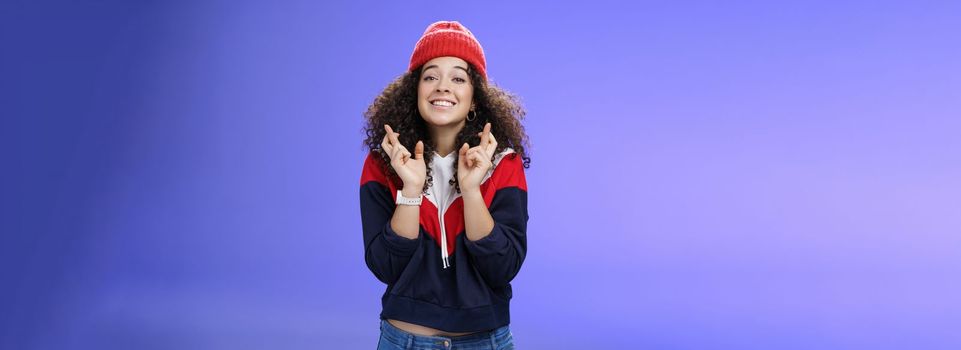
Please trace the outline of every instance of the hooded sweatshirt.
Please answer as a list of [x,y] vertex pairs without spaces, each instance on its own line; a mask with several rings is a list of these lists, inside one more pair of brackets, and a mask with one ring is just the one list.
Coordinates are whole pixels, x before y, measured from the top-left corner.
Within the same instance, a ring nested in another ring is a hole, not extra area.
[[445,157],[432,153],[432,185],[425,194],[420,209],[418,238],[410,239],[398,235],[390,226],[397,194],[402,185],[396,177],[388,178],[384,160],[375,151],[368,154],[361,176],[360,201],[366,263],[371,272],[387,286],[382,298],[381,319],[394,319],[452,332],[468,332],[489,330],[510,324],[509,304],[512,294],[510,282],[518,272],[526,256],[527,190],[522,159],[509,147],[495,156],[494,165],[485,176],[479,189],[495,223],[489,235],[475,241],[469,240],[465,233],[463,198],[450,183],[457,160],[456,151]]

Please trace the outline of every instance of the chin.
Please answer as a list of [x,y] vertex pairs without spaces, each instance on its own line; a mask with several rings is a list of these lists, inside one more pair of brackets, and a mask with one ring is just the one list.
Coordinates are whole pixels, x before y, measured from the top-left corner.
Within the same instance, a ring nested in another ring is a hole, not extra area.
[[423,118],[429,125],[438,126],[444,126],[455,125],[465,120],[466,116],[458,118],[452,115],[448,115],[424,115]]
[[457,125],[461,120],[448,119],[444,118],[436,118],[432,119],[425,119],[428,124],[434,126],[438,127],[449,126]]

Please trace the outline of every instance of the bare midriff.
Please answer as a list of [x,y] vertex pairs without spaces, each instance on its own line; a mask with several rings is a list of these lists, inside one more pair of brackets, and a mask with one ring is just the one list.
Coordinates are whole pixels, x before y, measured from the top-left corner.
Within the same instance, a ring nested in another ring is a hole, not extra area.
[[447,332],[429,327],[392,319],[386,320],[392,325],[406,332],[418,335],[427,336],[439,336],[452,337],[466,335],[474,332],[467,332],[457,333]]

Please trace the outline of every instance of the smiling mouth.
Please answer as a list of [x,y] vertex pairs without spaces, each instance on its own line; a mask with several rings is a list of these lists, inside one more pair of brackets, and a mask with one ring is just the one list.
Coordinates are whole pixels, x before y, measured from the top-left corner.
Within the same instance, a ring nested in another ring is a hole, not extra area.
[[444,100],[435,100],[430,102],[432,106],[445,107],[451,107],[455,105],[455,103],[450,101]]

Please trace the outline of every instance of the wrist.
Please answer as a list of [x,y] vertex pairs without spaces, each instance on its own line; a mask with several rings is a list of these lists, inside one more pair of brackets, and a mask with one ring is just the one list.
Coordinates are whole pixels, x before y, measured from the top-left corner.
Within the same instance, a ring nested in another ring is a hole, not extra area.
[[401,191],[403,196],[409,198],[419,197],[422,193],[423,189],[423,185],[418,186],[410,185],[405,185]]
[[468,200],[476,198],[483,198],[482,193],[481,193],[479,188],[475,188],[477,189],[462,189],[461,193],[462,197],[466,200]]

